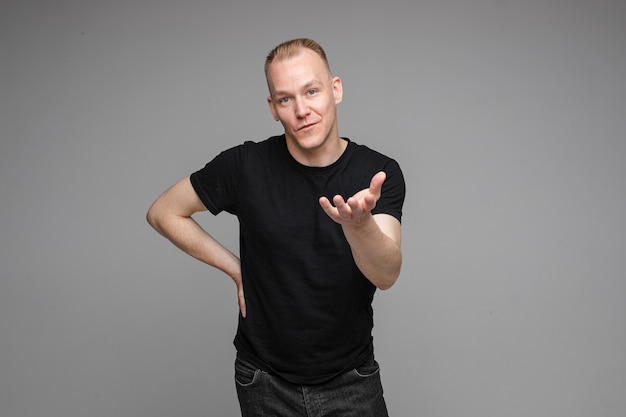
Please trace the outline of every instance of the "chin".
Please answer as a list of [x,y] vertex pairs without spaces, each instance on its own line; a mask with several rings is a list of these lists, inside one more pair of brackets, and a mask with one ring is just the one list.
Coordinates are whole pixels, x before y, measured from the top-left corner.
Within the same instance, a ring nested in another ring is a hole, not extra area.
[[316,135],[307,135],[303,136],[297,136],[296,141],[299,147],[303,149],[311,150],[316,149],[322,146],[325,142],[324,138],[320,137]]

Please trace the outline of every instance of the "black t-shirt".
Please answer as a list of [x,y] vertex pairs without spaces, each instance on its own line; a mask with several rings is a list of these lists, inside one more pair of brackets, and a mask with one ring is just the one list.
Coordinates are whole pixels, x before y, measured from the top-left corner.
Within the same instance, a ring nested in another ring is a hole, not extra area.
[[247,142],[223,152],[201,169],[191,175],[191,183],[207,209],[215,215],[223,211],[237,215],[240,227],[240,255],[247,312],[245,320],[240,315],[235,343],[238,353],[264,370],[275,373],[294,383],[307,384],[320,383],[360,364],[372,353],[373,297],[376,287],[359,271],[341,227],[327,216],[319,204],[318,197],[340,195],[346,198],[369,186],[372,177],[382,169],[387,175],[380,198],[372,213],[386,213],[400,220],[405,193],[404,178],[397,162],[362,145],[349,141],[346,150],[336,162],[326,167],[309,167],[299,163],[289,154],[283,134],[260,142]]

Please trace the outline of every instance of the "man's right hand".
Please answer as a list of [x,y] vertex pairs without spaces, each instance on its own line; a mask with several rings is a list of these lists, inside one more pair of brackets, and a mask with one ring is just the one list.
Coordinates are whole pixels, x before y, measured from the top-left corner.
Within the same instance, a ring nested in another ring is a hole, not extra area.
[[246,308],[244,292],[242,279],[240,274],[238,278],[233,278],[236,284],[237,290],[237,297],[238,301],[239,309],[243,318],[245,319],[246,317]]

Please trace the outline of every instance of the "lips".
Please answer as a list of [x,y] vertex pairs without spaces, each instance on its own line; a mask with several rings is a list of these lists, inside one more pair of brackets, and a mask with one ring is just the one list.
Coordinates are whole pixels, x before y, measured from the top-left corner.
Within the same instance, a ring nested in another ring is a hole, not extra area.
[[317,123],[316,121],[315,123],[311,123],[304,125],[297,129],[297,131],[300,131],[305,130],[316,125]]

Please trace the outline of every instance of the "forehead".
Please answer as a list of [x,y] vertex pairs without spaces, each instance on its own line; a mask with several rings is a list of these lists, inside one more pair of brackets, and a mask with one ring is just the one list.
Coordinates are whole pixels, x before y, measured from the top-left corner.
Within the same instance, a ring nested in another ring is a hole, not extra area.
[[330,79],[330,73],[323,59],[316,53],[308,49],[301,49],[296,55],[285,59],[275,60],[269,65],[268,70],[267,79],[270,90],[296,88],[316,80],[323,82]]

